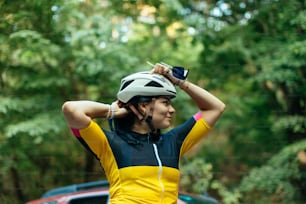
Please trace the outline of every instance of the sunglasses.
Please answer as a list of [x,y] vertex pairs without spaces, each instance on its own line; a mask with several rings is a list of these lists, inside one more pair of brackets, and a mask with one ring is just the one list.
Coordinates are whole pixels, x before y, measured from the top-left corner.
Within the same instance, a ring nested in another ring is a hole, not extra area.
[[[173,76],[179,79],[184,80],[187,78],[189,70],[184,68],[185,67],[178,66],[174,66],[167,64],[163,62],[160,62],[161,65],[162,63],[162,65],[167,67],[170,68]],[[152,67],[156,66],[155,65],[147,61],[147,65],[148,64]]]

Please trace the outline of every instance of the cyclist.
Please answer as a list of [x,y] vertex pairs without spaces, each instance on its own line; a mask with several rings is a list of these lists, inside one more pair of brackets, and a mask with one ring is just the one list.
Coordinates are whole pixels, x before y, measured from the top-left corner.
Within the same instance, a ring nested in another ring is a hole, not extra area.
[[[100,162],[110,183],[110,203],[142,203],[177,203],[179,178],[179,161],[183,154],[203,138],[216,122],[224,110],[225,106],[223,102],[207,91],[191,82],[177,78],[170,74],[170,68],[159,63],[149,72],[142,72],[133,74],[122,79],[120,88],[117,94],[117,100],[111,104],[107,104],[93,101],[68,101],[64,103],[62,109],[66,120],[73,133],[79,140]],[[187,93],[193,100],[199,109],[199,112],[192,116],[182,124],[167,131],[161,131],[170,127],[175,111],[170,100],[176,96],[175,85]],[[97,118],[103,118],[114,119],[111,131],[102,128],[93,120]]]

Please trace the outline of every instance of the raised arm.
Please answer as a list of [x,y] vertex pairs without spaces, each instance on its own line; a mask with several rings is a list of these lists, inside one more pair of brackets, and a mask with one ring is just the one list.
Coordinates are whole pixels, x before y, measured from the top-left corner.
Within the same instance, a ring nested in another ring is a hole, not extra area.
[[183,80],[178,79],[169,74],[170,69],[167,67],[160,64],[156,64],[151,73],[156,73],[161,74],[165,76],[171,80],[174,84],[178,86],[188,94],[193,100],[201,111],[203,117],[209,125],[213,126],[216,122],[223,112],[225,108],[225,104],[219,99],[204,89],[198,86],[191,82]]
[[209,92],[202,88],[188,81],[183,81],[177,85],[188,94],[193,100],[201,111],[203,117],[209,125],[213,126],[216,122],[223,112],[225,108],[225,104],[220,100]]
[[62,107],[62,111],[67,122],[69,126],[73,128],[80,129],[87,127],[89,125],[90,121],[96,118],[118,118],[123,117],[128,113],[127,109],[123,107],[119,107],[119,102],[117,101],[113,102],[111,105],[93,101],[80,100],[82,101],[68,101],[64,103]]
[[97,118],[106,118],[109,113],[109,109],[110,105],[92,101],[68,101],[64,103],[62,107],[62,111],[67,122],[69,126],[73,128],[80,129],[87,127],[92,119]]

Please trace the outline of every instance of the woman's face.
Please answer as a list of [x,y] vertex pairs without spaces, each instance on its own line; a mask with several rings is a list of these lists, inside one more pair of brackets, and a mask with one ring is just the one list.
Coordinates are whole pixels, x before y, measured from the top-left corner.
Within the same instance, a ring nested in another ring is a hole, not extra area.
[[172,119],[175,112],[175,110],[171,104],[171,102],[169,98],[165,97],[159,97],[153,102],[151,103],[154,103],[153,110],[152,122],[155,128],[157,129],[161,129],[168,128],[171,124]]

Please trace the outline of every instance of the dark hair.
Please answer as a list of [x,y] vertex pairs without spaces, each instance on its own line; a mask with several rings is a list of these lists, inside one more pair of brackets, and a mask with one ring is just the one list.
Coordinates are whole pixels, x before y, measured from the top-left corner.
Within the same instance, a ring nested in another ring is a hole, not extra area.
[[125,117],[123,118],[117,118],[113,119],[114,125],[114,130],[117,131],[117,130],[122,131],[131,131],[131,129],[137,118],[136,115],[131,112]]

